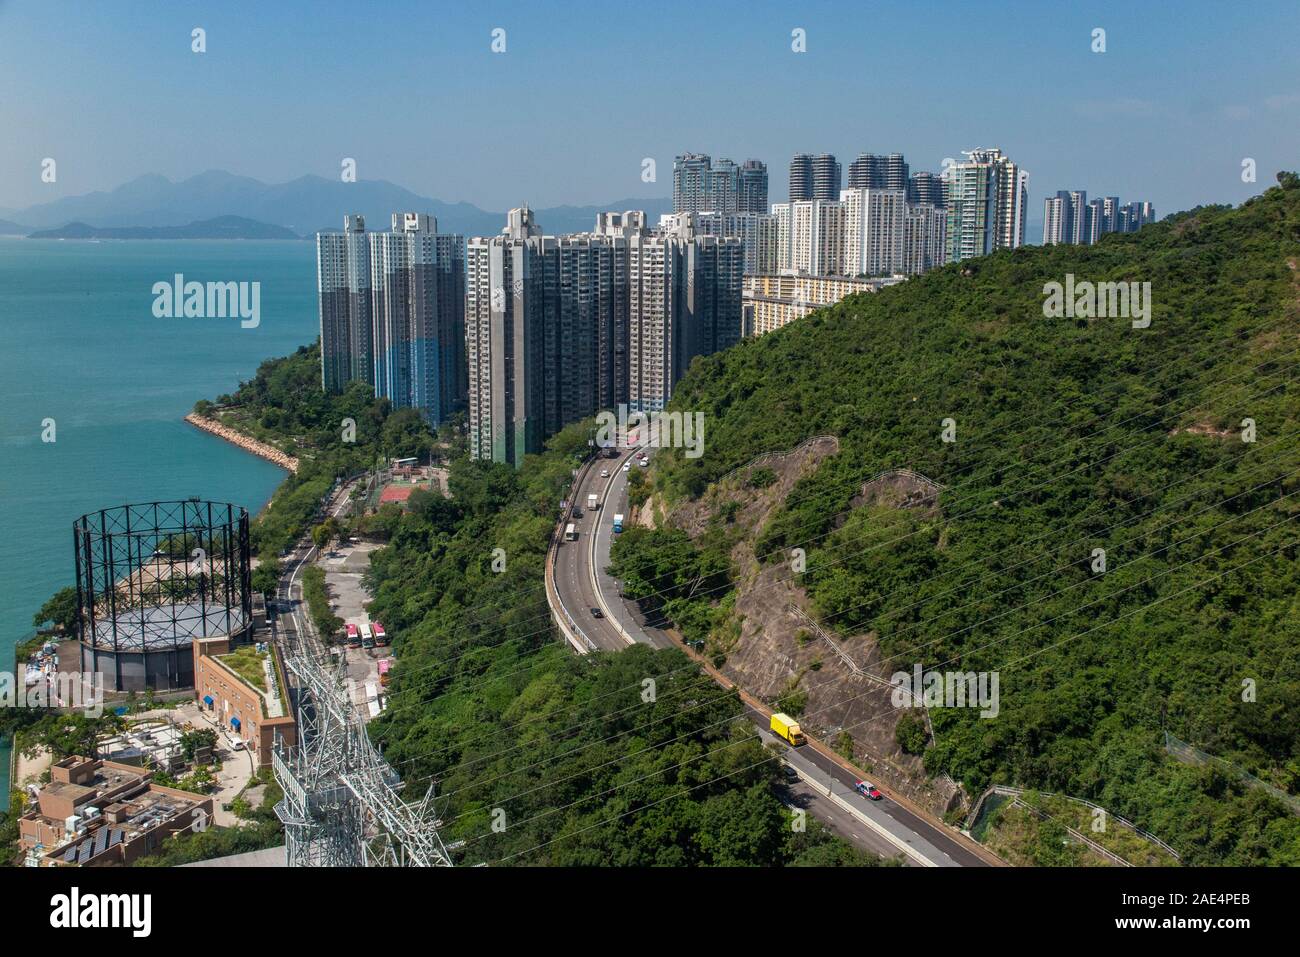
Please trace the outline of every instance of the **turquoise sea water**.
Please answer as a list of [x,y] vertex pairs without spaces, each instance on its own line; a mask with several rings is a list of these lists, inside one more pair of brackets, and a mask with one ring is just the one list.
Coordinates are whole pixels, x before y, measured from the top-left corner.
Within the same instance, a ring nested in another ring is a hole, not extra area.
[[[197,400],[230,392],[266,358],[286,354],[317,337],[314,246],[308,242],[180,241],[84,242],[0,238],[0,536],[0,670],[10,670],[14,643],[32,631],[31,616],[56,589],[74,583],[71,525],[85,512],[119,504],[194,496],[261,509],[285,474],[281,470],[181,421]],[[261,282],[261,320],[258,328],[242,329],[238,319],[154,318],[152,284],[171,281],[177,272],[187,280]],[[7,799],[8,754],[0,747],[0,801]],[[53,418],[57,441],[42,442],[42,422]]]

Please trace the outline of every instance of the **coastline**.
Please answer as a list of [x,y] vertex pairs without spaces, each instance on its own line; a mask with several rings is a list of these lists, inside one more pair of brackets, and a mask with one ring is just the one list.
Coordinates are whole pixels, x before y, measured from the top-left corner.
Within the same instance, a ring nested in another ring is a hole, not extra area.
[[218,437],[252,454],[271,462],[291,473],[297,473],[299,466],[299,460],[266,443],[261,442],[216,421],[204,418],[192,412],[184,416],[184,420],[196,428]]

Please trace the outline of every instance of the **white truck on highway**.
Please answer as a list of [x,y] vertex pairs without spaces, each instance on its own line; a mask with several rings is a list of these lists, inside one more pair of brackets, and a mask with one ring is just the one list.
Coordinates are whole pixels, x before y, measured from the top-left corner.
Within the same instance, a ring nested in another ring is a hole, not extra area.
[[589,511],[595,511],[598,507],[598,495],[595,493],[590,493],[587,497],[587,507]]

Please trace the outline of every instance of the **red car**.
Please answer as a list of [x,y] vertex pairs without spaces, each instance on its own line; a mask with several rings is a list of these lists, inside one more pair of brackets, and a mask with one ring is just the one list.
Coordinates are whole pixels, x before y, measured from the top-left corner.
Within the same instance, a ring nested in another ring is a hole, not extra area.
[[873,801],[877,801],[883,799],[883,794],[870,783],[862,780],[855,781],[854,789],[859,793]]

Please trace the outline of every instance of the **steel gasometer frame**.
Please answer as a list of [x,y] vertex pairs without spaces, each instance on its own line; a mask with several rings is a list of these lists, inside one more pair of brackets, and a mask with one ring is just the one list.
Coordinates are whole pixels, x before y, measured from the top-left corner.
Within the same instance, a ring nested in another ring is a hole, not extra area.
[[194,639],[223,635],[240,637],[252,623],[251,557],[248,512],[238,505],[193,499],[122,505],[84,514],[73,525],[77,601],[75,629],[81,648],[83,669],[106,673],[116,691],[192,687],[192,643]]

